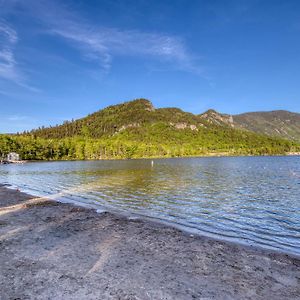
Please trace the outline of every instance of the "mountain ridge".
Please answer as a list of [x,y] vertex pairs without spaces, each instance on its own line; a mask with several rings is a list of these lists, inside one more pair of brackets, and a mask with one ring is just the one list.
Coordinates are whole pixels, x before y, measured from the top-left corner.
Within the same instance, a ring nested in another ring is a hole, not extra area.
[[[110,106],[77,120],[67,121],[60,125],[46,128],[41,128],[20,134],[12,135],[0,135],[0,157],[4,157],[10,152],[17,152],[24,160],[74,160],[139,158],[170,157],[205,156],[218,155],[226,156],[241,155],[281,155],[300,152],[300,142],[285,139],[280,136],[275,137],[246,129],[236,122],[233,116],[218,113],[214,110],[210,110],[200,115],[196,115],[177,108],[155,108],[149,100],[143,99],[137,99],[122,104]],[[296,130],[298,125],[296,116]]]
[[300,114],[284,110],[272,110],[274,111],[258,112],[252,112],[240,114],[233,117],[233,120],[243,128],[256,132],[265,134],[275,136],[283,137],[291,140],[300,141]]
[[188,128],[194,130],[200,126],[204,127],[212,125],[221,126],[228,126],[235,129],[245,130],[260,134],[293,140],[294,141],[300,141],[300,114],[284,110],[248,112],[239,114],[224,114],[212,109],[210,109],[201,114],[194,114],[175,107],[155,108],[151,101],[147,99],[141,98],[119,104],[109,106],[79,119],[71,121],[66,121],[60,125],[38,128],[29,132],[40,137],[51,138],[56,138],[79,135],[85,135],[96,138],[113,135],[128,128],[132,128],[142,124],[160,122],[165,122],[173,126],[177,129],[183,129]]
[[232,127],[252,131],[261,134],[265,134],[271,136],[275,136],[292,140],[296,141],[300,141],[300,113],[291,112],[286,110],[259,111],[253,112],[249,112],[233,115],[220,113],[211,109],[200,115],[202,117],[210,121],[220,125],[222,124],[231,126]]

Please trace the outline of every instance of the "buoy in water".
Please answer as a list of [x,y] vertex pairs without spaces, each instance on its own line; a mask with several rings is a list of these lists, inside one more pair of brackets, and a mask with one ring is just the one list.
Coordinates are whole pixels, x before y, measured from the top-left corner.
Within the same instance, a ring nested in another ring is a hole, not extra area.
[[151,162],[151,166],[153,167],[154,163],[153,159]]

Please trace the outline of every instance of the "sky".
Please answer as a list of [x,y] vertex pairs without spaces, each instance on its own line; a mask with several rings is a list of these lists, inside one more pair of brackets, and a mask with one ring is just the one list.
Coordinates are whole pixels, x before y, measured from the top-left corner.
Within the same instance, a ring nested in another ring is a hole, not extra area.
[[262,111],[284,109],[300,113],[300,1],[284,0],[188,0],[25,0],[0,0],[0,133],[9,133],[28,130],[38,127],[59,124],[66,120],[77,119],[107,106],[139,98],[147,98],[157,107],[176,107],[197,114],[212,108],[223,113],[235,114],[251,111]]

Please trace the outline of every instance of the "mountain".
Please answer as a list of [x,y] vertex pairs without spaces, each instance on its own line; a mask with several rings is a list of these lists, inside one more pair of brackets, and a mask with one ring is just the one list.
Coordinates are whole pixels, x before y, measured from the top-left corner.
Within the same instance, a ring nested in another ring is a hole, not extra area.
[[235,115],[231,115],[223,114],[219,113],[214,110],[209,110],[199,116],[211,123],[223,126],[229,126],[233,128],[246,130],[261,134],[283,138],[296,141],[300,141],[300,114],[282,110],[266,112],[254,112],[246,113]]
[[211,124],[215,124],[221,126],[226,126],[235,127],[234,123],[233,122],[233,116],[231,115],[226,114],[222,114],[212,109],[210,109],[204,113],[199,115],[199,118],[206,120],[207,122]]
[[116,105],[111,106],[80,119],[70,122],[66,121],[64,124],[53,127],[44,128],[40,128],[36,130],[32,130],[30,133],[42,138],[60,138],[84,135],[93,138],[109,137],[123,131],[145,126],[147,124],[156,124],[160,122],[172,126],[176,129],[185,128],[185,126],[204,126],[205,121],[190,113],[185,112],[177,108],[163,108],[155,109],[153,105],[149,100],[142,99],[135,100]]
[[265,134],[272,136],[276,136],[296,141],[300,141],[300,114],[282,110],[277,111],[263,112],[258,112],[246,113],[238,115],[233,116],[233,123],[241,128],[253,131],[254,132]]
[[160,122],[170,125],[177,129],[191,128],[195,130],[200,126],[205,127],[210,127],[214,125],[223,127],[224,126],[236,129],[246,130],[261,134],[283,138],[296,141],[300,141],[300,114],[284,111],[258,112],[247,113],[236,115],[221,114],[216,111],[211,109],[200,115],[195,115],[181,110],[177,108],[160,108],[156,109],[150,101],[145,99],[136,100],[117,105],[111,106],[89,115],[84,118],[70,122],[66,121],[62,125],[34,130],[30,133],[37,136],[47,138],[60,138],[84,135],[93,138],[99,138],[116,134],[126,129],[140,127],[146,124],[154,124]]
[[[250,122],[249,117],[253,118],[252,114],[245,116],[234,116],[223,114],[210,110],[200,115],[195,115],[176,108],[155,108],[149,100],[143,99],[138,99],[117,105],[110,106],[78,120],[68,121],[54,127],[40,128],[22,134],[6,136],[0,134],[0,157],[11,151],[16,151],[25,159],[97,159],[120,158],[161,157],[195,156],[204,155],[249,155],[282,154],[289,152],[300,152],[300,146],[298,142],[285,139],[280,136],[275,137],[264,134],[272,134],[272,131],[261,131],[261,127],[252,124],[263,124],[263,122]],[[293,124],[294,128],[299,128],[297,121],[284,122],[284,126]],[[282,135],[287,133],[281,128]],[[259,119],[255,115],[255,120]]]

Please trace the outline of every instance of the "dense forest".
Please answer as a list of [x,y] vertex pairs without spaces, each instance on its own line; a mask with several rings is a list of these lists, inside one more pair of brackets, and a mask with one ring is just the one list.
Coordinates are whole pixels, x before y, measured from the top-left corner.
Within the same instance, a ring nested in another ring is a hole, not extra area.
[[67,122],[58,126],[39,129],[14,135],[0,135],[0,156],[4,156],[11,151],[18,152],[24,160],[59,160],[92,159],[135,158],[199,156],[204,155],[265,155],[284,154],[288,152],[300,151],[300,145],[295,142],[259,134],[249,131],[232,128],[231,126],[213,124],[195,115],[184,112],[176,108],[155,109],[148,100],[141,99],[110,107],[78,120]]

